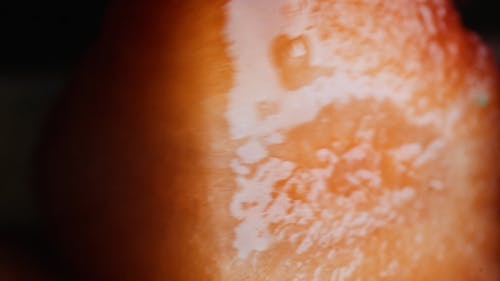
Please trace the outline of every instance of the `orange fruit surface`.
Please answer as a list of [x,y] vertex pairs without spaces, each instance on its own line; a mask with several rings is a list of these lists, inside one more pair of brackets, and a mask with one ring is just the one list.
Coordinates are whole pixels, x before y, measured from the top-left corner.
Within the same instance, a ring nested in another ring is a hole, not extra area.
[[476,35],[464,29],[449,0],[327,0],[131,1],[117,1],[111,8],[101,38],[80,68],[50,123],[42,155],[43,175],[55,229],[74,264],[94,280],[191,281],[297,281],[422,280],[491,281],[500,279],[499,201],[499,138],[498,77],[490,51]]

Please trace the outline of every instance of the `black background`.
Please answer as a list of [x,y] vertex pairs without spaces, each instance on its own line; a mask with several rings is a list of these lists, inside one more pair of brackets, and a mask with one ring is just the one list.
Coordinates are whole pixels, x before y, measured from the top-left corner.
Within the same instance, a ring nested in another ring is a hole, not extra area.
[[0,8],[0,28],[1,40],[0,66],[3,71],[30,69],[39,69],[59,67],[66,67],[74,62],[85,48],[95,39],[98,33],[101,20],[109,1],[75,0],[60,1],[48,0],[33,1],[23,0],[17,1],[1,1]]

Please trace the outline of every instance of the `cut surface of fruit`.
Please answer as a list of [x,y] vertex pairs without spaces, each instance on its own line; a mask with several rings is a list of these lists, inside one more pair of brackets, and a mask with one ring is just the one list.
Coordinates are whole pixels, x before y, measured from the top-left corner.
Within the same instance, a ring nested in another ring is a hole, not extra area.
[[64,243],[83,269],[104,280],[274,280],[313,281],[360,280],[424,280],[491,281],[500,279],[499,202],[499,114],[497,74],[490,51],[475,35],[463,29],[449,1],[298,0],[162,1],[118,1],[101,41],[75,81],[56,114],[45,145],[46,182],[51,191],[50,203]]

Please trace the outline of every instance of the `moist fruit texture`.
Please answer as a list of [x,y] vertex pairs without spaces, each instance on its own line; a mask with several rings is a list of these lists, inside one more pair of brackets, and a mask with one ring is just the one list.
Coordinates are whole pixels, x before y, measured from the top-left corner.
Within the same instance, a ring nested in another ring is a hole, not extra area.
[[307,0],[147,1],[118,1],[112,7],[102,37],[80,69],[53,117],[43,150],[43,174],[53,221],[65,248],[80,270],[99,280],[189,281],[212,280],[250,281],[431,280],[479,281],[500,279],[498,196],[499,137],[498,81],[491,54],[477,36],[465,30],[448,0],[360,0],[346,1]]

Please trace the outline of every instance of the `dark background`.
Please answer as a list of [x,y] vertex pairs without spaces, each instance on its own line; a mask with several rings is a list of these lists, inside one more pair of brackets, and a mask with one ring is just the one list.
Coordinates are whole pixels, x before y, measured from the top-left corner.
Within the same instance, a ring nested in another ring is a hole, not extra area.
[[42,0],[38,1],[26,0],[4,1],[0,6],[0,26],[1,40],[0,67],[3,72],[34,70],[57,69],[65,68],[74,63],[81,53],[97,36],[99,29],[101,18],[109,1],[81,0],[56,1],[52,0]]
[[[109,1],[75,0],[58,1],[50,0],[29,1],[25,0],[3,1],[0,5],[0,245],[24,250],[31,256],[38,257],[44,265],[52,269],[60,269],[64,263],[57,255],[50,239],[45,234],[42,221],[36,206],[36,199],[33,192],[32,160],[41,127],[55,99],[63,88],[73,67],[79,60],[84,52],[97,38],[101,21]],[[458,0],[457,5],[461,12],[463,21],[467,27],[478,32],[495,49],[498,59],[500,54],[500,20],[495,1],[491,0]]]

